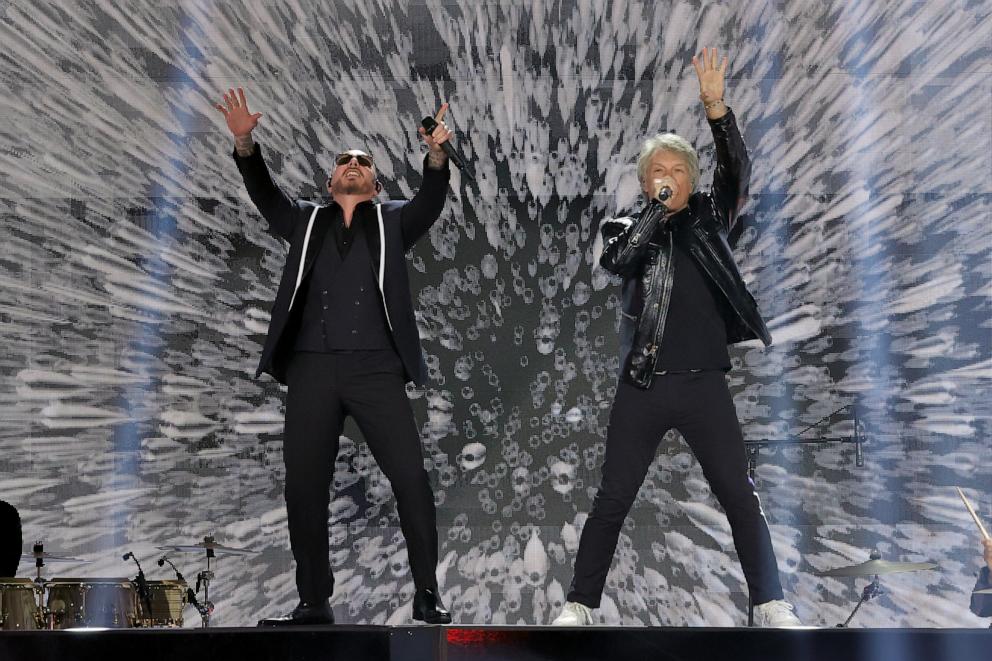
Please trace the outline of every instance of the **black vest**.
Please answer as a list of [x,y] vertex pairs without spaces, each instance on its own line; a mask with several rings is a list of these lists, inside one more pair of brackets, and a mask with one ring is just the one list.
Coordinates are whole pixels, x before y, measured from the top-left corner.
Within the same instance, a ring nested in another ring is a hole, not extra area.
[[[294,347],[296,351],[327,352],[337,350],[364,350],[387,349],[392,347],[388,326],[380,294],[373,270],[369,249],[360,218],[356,215],[352,222],[353,243],[343,260],[336,244],[333,230],[326,233],[308,280],[300,328]],[[339,216],[333,222],[341,222]]]

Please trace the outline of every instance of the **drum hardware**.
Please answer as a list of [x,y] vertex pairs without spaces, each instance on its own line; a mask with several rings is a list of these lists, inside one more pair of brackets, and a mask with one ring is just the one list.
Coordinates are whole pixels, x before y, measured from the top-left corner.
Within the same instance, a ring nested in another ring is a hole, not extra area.
[[210,557],[215,557],[215,554],[220,555],[253,555],[259,553],[259,550],[230,547],[225,546],[216,542],[213,536],[208,535],[204,537],[203,541],[194,544],[186,545],[169,545],[156,547],[160,550],[175,552],[200,552],[205,550],[211,553]]
[[[201,617],[201,623],[205,622],[209,620],[210,611],[197,600],[196,593],[189,586],[181,572],[178,569],[166,556],[162,556],[157,562],[161,568],[167,562],[173,570],[177,579],[185,588],[185,592],[187,601],[196,608]],[[203,624],[204,628],[207,625]]]
[[42,570],[48,562],[69,562],[84,563],[89,561],[84,559],[49,553],[44,550],[44,542],[40,539],[33,544],[31,553],[21,554],[21,560],[34,560],[37,575],[33,578],[35,601],[35,618],[39,624],[39,628],[54,629],[54,621],[52,615],[48,610],[45,603],[45,594],[48,582],[42,575]]
[[868,561],[861,563],[816,573],[817,576],[826,577],[860,577],[873,576],[872,581],[863,589],[860,599],[849,616],[842,624],[838,624],[837,628],[846,628],[860,608],[867,601],[884,593],[880,585],[879,575],[884,574],[936,569],[937,564],[928,562],[922,562],[918,563],[885,561],[881,559],[881,554],[877,549],[871,551]]
[[138,594],[146,607],[148,613],[152,613],[152,608],[150,595],[148,585],[137,557],[131,552],[126,552],[122,558],[125,561],[132,559],[138,567],[138,573],[134,581]]
[[209,598],[210,582],[216,577],[212,567],[212,562],[218,555],[247,555],[259,553],[255,550],[227,547],[216,542],[213,536],[209,535],[204,537],[202,542],[189,545],[173,545],[156,547],[160,550],[183,553],[192,552],[196,553],[205,551],[206,561],[206,569],[198,573],[194,593],[199,593],[202,585],[204,594],[202,605],[199,609],[203,628],[208,628],[214,605]]

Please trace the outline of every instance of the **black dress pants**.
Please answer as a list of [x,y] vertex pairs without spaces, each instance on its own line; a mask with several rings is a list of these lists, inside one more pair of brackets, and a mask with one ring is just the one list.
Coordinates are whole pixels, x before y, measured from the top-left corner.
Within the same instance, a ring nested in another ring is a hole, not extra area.
[[292,355],[287,371],[288,391],[284,433],[285,490],[291,546],[296,562],[296,581],[301,600],[312,604],[332,595],[334,579],[329,562],[328,526],[330,493],[340,436],[346,416],[353,416],[376,462],[391,483],[407,548],[412,575],[417,589],[435,588],[438,544],[434,498],[424,466],[419,432],[405,389],[402,364],[397,354],[391,350],[320,353],[298,352]]
[[650,389],[641,389],[623,382],[619,384],[610,416],[601,484],[581,535],[572,584],[567,600],[598,608],[623,522],[633,503],[664,434],[671,428],[678,429],[695,455],[714,495],[726,513],[748,588],[755,604],[782,598],[777,566],[766,521],[747,471],[746,451],[732,398],[722,371],[656,375]]

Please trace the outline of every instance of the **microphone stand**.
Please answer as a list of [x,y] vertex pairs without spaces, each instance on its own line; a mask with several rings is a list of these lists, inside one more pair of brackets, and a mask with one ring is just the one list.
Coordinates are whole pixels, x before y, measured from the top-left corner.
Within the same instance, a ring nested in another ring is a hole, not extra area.
[[199,602],[194,591],[192,590],[182,574],[174,564],[164,556],[157,561],[160,567],[167,563],[173,569],[178,581],[185,586],[188,603],[196,608],[201,618],[202,625],[205,629],[209,620],[210,610]]
[[136,582],[139,595],[146,606],[149,617],[151,616],[152,609],[149,591],[146,580],[139,562],[135,555],[131,552],[128,552],[123,555],[123,560],[133,559],[138,568],[138,573],[135,582]]

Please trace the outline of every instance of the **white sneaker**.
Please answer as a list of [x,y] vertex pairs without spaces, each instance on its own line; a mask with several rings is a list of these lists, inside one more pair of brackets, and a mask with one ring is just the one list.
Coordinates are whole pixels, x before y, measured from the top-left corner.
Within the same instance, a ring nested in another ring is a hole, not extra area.
[[580,603],[570,601],[565,603],[561,614],[552,622],[552,626],[581,626],[592,625],[594,622],[590,608]]
[[794,607],[789,603],[783,600],[773,600],[754,606],[753,617],[755,627],[774,628],[787,628],[804,626],[794,612]]

